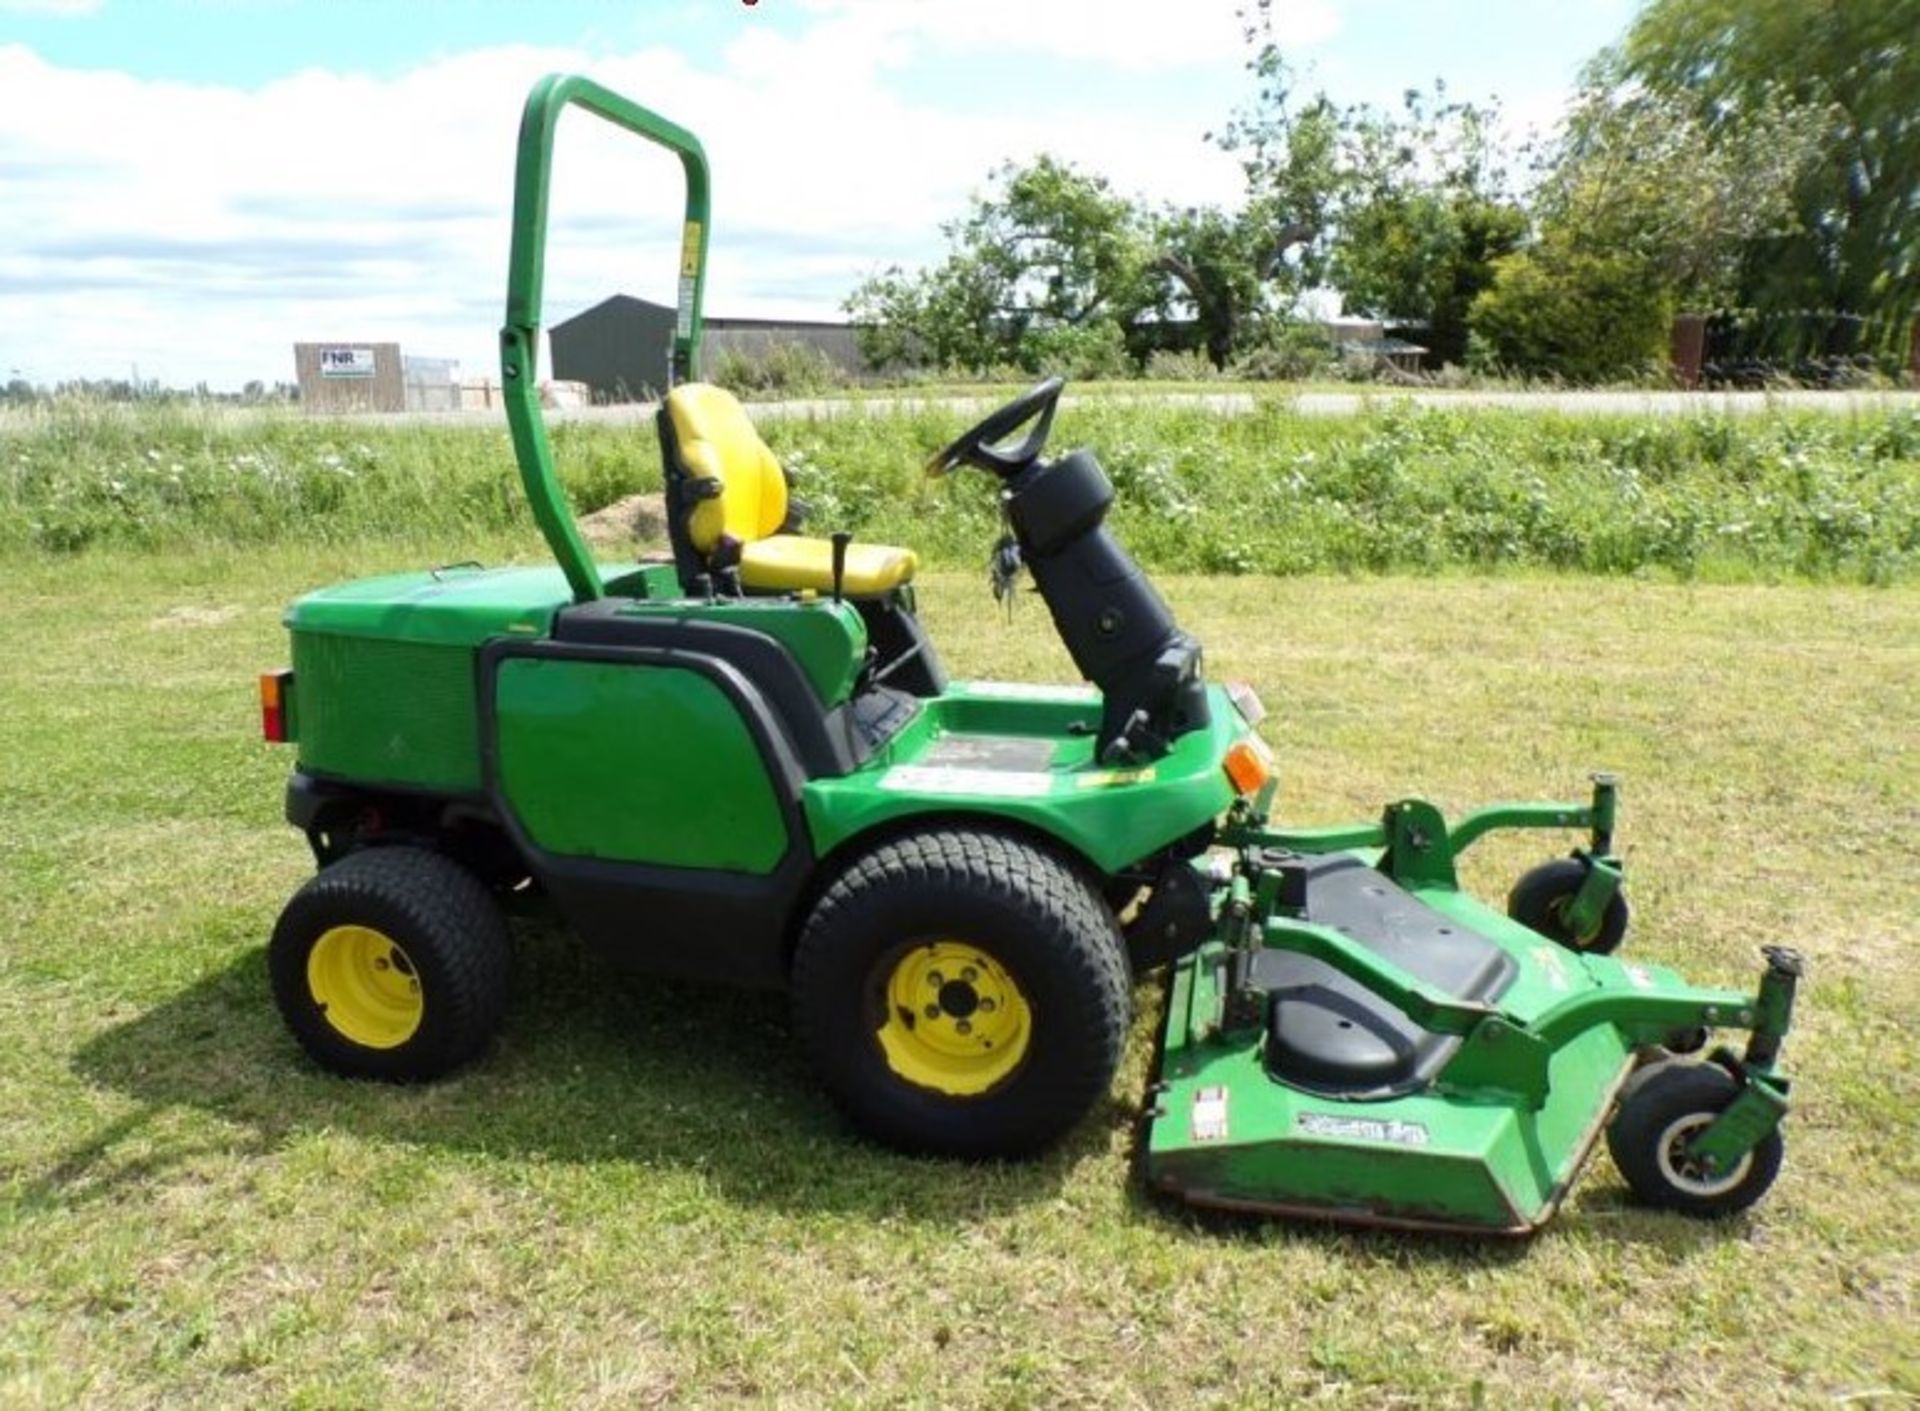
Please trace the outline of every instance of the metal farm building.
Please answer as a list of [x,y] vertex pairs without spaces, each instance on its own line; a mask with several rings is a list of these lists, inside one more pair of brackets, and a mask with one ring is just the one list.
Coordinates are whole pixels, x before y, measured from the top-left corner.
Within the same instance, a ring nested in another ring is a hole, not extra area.
[[[597,402],[653,401],[668,385],[668,363],[675,325],[674,309],[623,294],[613,296],[572,317],[551,325],[552,375],[557,380],[587,384]],[[868,371],[851,324],[814,321],[711,317],[704,320],[706,366],[728,351],[759,360],[778,344],[800,344],[811,347],[851,375],[860,376]]]

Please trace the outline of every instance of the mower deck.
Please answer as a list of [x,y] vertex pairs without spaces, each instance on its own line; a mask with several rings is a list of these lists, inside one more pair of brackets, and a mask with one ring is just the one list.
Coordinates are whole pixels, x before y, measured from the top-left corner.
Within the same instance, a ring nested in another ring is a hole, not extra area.
[[[1144,1144],[1149,1187],[1198,1206],[1323,1218],[1379,1226],[1526,1235],[1549,1218],[1579,1173],[1640,1053],[1654,1044],[1665,1015],[1676,1032],[1696,1018],[1750,1021],[1765,998],[1691,988],[1669,970],[1566,949],[1471,898],[1450,881],[1395,880],[1383,866],[1387,854],[1370,846],[1308,855],[1268,846],[1253,853],[1284,880],[1265,889],[1270,909],[1248,921],[1249,888],[1220,889],[1220,932],[1174,966]],[[1228,921],[1238,912],[1244,929],[1237,943]]]
[[[1398,1228],[1466,1227],[1493,1233],[1525,1234],[1547,1219],[1582,1166],[1633,1055],[1613,1029],[1598,1025],[1552,1057],[1549,1099],[1537,1110],[1499,1097],[1467,1104],[1438,1088],[1434,1077],[1461,1042],[1364,1003],[1352,982],[1308,958],[1275,949],[1260,952],[1251,971],[1267,998],[1255,1022],[1240,1030],[1221,1027],[1231,949],[1214,941],[1177,966],[1171,981],[1157,1099],[1146,1142],[1150,1185],[1196,1205],[1321,1217]],[[1364,869],[1387,896],[1455,922],[1454,940],[1476,940],[1488,953],[1480,971],[1505,978],[1499,997],[1513,1013],[1536,1013],[1573,989],[1616,983],[1679,987],[1670,971],[1624,966],[1607,958],[1571,956],[1459,892],[1406,892],[1377,872]],[[1402,934],[1357,937],[1387,953]],[[1478,974],[1456,994],[1471,999],[1489,988]]]

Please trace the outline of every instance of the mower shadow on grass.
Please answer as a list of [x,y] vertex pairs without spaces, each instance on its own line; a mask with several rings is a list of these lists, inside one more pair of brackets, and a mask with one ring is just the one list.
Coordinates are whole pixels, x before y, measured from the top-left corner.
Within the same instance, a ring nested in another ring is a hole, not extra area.
[[[142,1103],[145,1125],[168,1107],[190,1107],[246,1129],[262,1155],[324,1130],[417,1147],[586,1165],[620,1165],[700,1175],[728,1199],[801,1212],[835,1212],[943,1222],[980,1217],[1054,1198],[1079,1161],[1102,1155],[1120,1115],[1112,1099],[1059,1148],[1037,1162],[976,1164],[901,1157],[864,1142],[842,1121],[795,1057],[782,995],[620,977],[561,934],[527,925],[517,934],[514,997],[502,1039],[475,1065],[433,1085],[401,1086],[328,1077],[303,1057],[263,1001],[268,985],[264,952],[252,950],[136,1017],[99,1034],[76,1050],[72,1066],[80,1076]],[[96,1181],[112,1138],[97,1134],[57,1166],[41,1195],[51,1201],[73,1197],[60,1173]]]
[[[27,1192],[29,1203],[82,1204],[213,1151],[266,1158],[306,1136],[328,1130],[419,1149],[697,1175],[726,1199],[790,1211],[944,1223],[980,1219],[1056,1198],[1081,1161],[1105,1159],[1116,1129],[1134,1126],[1125,1093],[1105,1099],[1060,1147],[1036,1162],[980,1164],[901,1157],[864,1141],[840,1119],[794,1056],[781,995],[622,977],[559,932],[524,924],[517,933],[514,999],[502,1040],[474,1066],[433,1085],[400,1086],[330,1077],[303,1058],[262,1000],[268,985],[263,951],[249,950],[166,1000],[86,1041],[73,1055],[76,1074],[140,1104],[65,1153]],[[1502,1267],[1525,1257],[1533,1241],[1344,1227],[1180,1206],[1148,1192],[1136,1164],[1119,1219],[1179,1237],[1276,1250],[1304,1247],[1387,1266],[1416,1261],[1467,1270]],[[1534,1240],[1593,1239],[1654,1245],[1679,1258],[1747,1235],[1747,1219],[1709,1224],[1644,1212],[1612,1189],[1577,1191],[1561,1220]],[[177,1108],[203,1113],[243,1130],[224,1140],[176,1130],[166,1115]],[[119,1152],[130,1141],[147,1148],[132,1158]]]

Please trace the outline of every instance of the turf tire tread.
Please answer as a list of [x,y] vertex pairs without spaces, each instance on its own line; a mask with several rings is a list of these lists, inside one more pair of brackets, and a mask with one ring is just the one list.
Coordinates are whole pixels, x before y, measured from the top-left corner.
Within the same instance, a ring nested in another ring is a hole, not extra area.
[[[792,976],[795,1035],[838,1104],[856,1124],[890,1146],[913,1152],[976,1157],[1029,1156],[1058,1139],[1106,1090],[1118,1065],[1131,1017],[1130,979],[1122,938],[1109,907],[1068,861],[1022,838],[983,829],[949,828],[895,837],[853,860],[823,891],[800,936]],[[848,1049],[868,1038],[842,1032],[848,1013],[828,992],[847,983],[844,949],[860,945],[872,928],[873,914],[898,897],[963,897],[1005,916],[1009,924],[1047,938],[1048,967],[1057,966],[1078,1011],[1062,1029],[1068,1048],[1057,1055],[1052,1072],[1065,1076],[1026,1102],[984,1103],[971,1121],[954,1105],[943,1121],[903,1122],[898,1111],[847,1079]]]
[[[393,846],[359,849],[321,871],[297,892],[281,915],[269,947],[269,964],[276,1001],[296,1038],[316,1061],[337,1073],[405,1082],[434,1079],[471,1060],[488,1044],[504,1015],[509,990],[510,940],[500,905],[478,878],[443,855],[418,847]],[[375,926],[400,944],[421,974],[428,1001],[419,1033],[395,1049],[371,1050],[348,1042],[331,1027],[313,1002],[306,981],[306,957],[314,941],[328,926],[357,923]]]

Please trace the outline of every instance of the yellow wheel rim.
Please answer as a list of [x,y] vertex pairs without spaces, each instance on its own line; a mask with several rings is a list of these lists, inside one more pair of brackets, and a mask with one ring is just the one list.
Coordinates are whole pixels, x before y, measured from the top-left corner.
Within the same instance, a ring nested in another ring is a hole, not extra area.
[[359,925],[341,925],[323,932],[308,954],[307,971],[310,993],[331,1026],[347,1040],[368,1048],[392,1049],[406,1042],[417,1031],[425,1009],[417,971],[403,949],[380,931]]
[[875,1035],[891,1071],[911,1084],[952,1096],[969,1097],[985,1094],[1008,1078],[1026,1058],[1033,1020],[1027,1000],[1007,970],[985,949],[956,940],[938,940],[917,945],[898,958],[886,980],[886,1013]]

